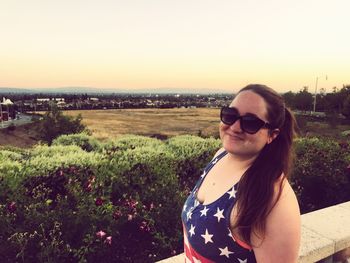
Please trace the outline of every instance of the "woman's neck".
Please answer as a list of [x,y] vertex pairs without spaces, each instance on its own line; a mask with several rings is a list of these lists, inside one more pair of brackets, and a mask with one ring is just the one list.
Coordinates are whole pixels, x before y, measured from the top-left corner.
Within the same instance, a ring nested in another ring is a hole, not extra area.
[[227,155],[227,161],[229,161],[236,169],[243,170],[247,170],[252,164],[257,157],[256,155],[254,156],[239,156],[229,153]]

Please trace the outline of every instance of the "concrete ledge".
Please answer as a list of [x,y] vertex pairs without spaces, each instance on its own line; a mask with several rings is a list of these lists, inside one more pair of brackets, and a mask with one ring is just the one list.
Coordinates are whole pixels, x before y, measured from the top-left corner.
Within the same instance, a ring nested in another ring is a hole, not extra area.
[[301,263],[315,262],[321,259],[325,258],[334,253],[334,243],[332,240],[325,237],[313,231],[302,225],[301,230],[301,245],[300,249],[298,262]]
[[[312,212],[304,215],[302,215],[302,225],[311,230],[312,230],[320,235],[333,241],[334,243],[334,251],[332,254],[344,249],[350,247],[350,202],[346,202],[341,204],[330,207]],[[325,248],[316,248],[320,250]],[[302,242],[303,245],[306,242]],[[307,238],[305,241],[308,242]]]
[[[308,213],[301,216],[302,227],[301,230],[301,245],[298,263],[312,263],[330,257],[336,253],[345,249],[350,248],[350,202],[344,203]],[[181,254],[158,262],[160,263],[184,263],[184,255]]]

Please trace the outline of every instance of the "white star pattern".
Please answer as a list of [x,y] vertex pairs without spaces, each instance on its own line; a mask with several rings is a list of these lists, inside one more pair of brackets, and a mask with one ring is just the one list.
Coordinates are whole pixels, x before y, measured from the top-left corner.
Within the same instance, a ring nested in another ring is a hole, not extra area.
[[201,218],[203,215],[206,216],[207,216],[207,211],[210,209],[206,208],[206,206],[200,211],[201,215],[200,214]]
[[191,219],[193,208],[189,208],[191,209],[187,212],[187,222],[190,218]]
[[236,198],[236,194],[237,192],[234,188],[233,186],[232,190],[227,192],[227,195],[228,193],[230,197],[229,198],[229,199],[234,198]]
[[191,223],[191,227],[189,231],[189,232],[191,235],[192,238],[192,235],[195,235],[195,230],[194,232],[195,228],[195,225],[194,227]]
[[220,221],[220,219],[224,219],[225,218],[223,214],[224,210],[225,209],[220,210],[218,206],[217,211],[217,213],[213,216],[217,217],[219,223]]
[[199,205],[199,201],[196,199],[195,198],[194,204],[194,208],[198,206]]
[[226,247],[222,249],[223,248],[219,248],[219,249],[221,252],[220,251],[220,256],[227,256],[225,257],[229,258],[229,255],[234,253],[230,251],[229,252],[227,245]]
[[229,228],[228,231],[229,232],[228,235],[230,237],[235,241],[236,241],[232,234],[231,230]]
[[209,242],[213,243],[212,239],[213,235],[214,234],[209,234],[208,231],[208,229],[206,229],[205,234],[201,235],[205,240],[205,244],[207,244]]
[[[200,263],[207,257],[211,262],[232,261],[239,263],[247,263],[250,258],[254,258],[251,250],[246,250],[244,253],[239,250],[234,235],[229,226],[229,208],[233,205],[232,203],[239,194],[237,185],[235,185],[230,189],[216,201],[209,205],[203,205],[196,197],[198,190],[197,186],[194,188],[183,207],[182,216],[182,221],[184,228],[184,240],[185,262]],[[196,183],[198,184],[202,182],[210,169],[216,165],[224,155],[218,157],[214,157],[206,168],[202,170],[201,179]]]

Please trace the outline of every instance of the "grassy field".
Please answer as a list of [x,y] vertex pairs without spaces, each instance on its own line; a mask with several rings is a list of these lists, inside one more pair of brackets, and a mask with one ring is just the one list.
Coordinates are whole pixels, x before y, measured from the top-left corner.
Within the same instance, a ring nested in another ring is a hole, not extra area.
[[[100,139],[112,138],[124,134],[135,134],[149,136],[157,135],[170,137],[178,135],[187,134],[218,137],[219,115],[219,109],[214,108],[177,109],[139,109],[105,110],[81,111],[67,111],[63,114],[74,116],[81,114],[83,118],[83,122],[92,132],[94,136]],[[338,125],[334,128],[325,122],[320,122],[308,121],[306,125],[302,129],[300,136],[316,136],[321,135],[338,139],[342,139],[341,132],[346,130],[350,130],[350,125]]]
[[[219,109],[215,108],[209,108],[177,109],[127,109],[105,110],[64,111],[64,115],[75,116],[81,114],[83,118],[83,122],[96,138],[103,140],[116,137],[125,134],[135,134],[147,136],[155,136],[159,138],[165,138],[184,134],[199,135],[207,137],[212,136],[218,138],[219,134],[218,130],[219,122]],[[40,138],[39,134],[34,124],[17,127],[13,132],[6,129],[0,130],[0,146],[8,145],[25,148],[31,147],[39,142]],[[341,131],[350,130],[350,125],[337,125],[335,128],[324,122],[309,121],[303,125],[300,136],[326,136],[341,140],[346,139],[341,135]]]
[[219,115],[219,109],[212,108],[177,109],[128,109],[81,111],[67,111],[63,114],[74,116],[81,114],[83,118],[83,122],[92,132],[94,136],[100,139],[104,139],[118,136],[124,134],[135,134],[149,136],[165,136],[169,137],[177,135],[187,134],[218,137]]

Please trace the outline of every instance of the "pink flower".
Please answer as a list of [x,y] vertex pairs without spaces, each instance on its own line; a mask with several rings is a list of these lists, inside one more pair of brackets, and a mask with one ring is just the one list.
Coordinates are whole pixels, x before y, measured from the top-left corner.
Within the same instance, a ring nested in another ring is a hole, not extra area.
[[128,215],[128,221],[131,221],[133,219],[133,215],[129,214]]
[[91,192],[92,188],[92,186],[90,182],[86,187],[85,189],[87,192]]
[[149,232],[150,231],[150,227],[148,226],[146,221],[142,221],[140,227],[138,228],[142,231]]
[[112,242],[112,236],[107,236],[109,237],[106,237],[105,243],[109,244],[110,246]]
[[96,206],[100,206],[103,205],[104,200],[101,198],[96,198],[95,202]]
[[117,210],[113,213],[113,217],[116,221],[117,220],[122,216],[122,212],[118,210]]
[[12,201],[12,202],[7,205],[7,208],[9,212],[15,212],[16,210],[16,203]]
[[100,231],[96,233],[96,235],[97,237],[103,239],[101,238],[105,237],[106,233],[104,231],[100,230]]

